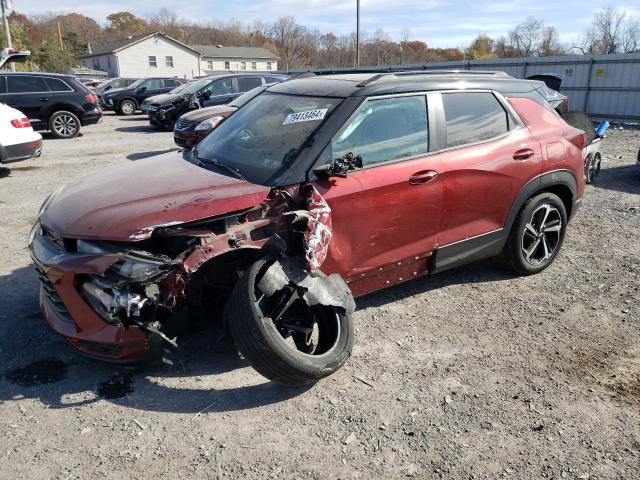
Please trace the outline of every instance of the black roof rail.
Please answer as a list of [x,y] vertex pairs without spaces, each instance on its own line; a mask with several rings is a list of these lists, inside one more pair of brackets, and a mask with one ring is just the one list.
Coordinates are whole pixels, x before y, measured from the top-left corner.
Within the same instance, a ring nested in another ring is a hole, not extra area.
[[506,76],[510,76],[502,71],[489,71],[477,70],[473,71],[469,70],[439,69],[428,70],[416,70],[396,71],[381,73],[379,73],[361,82],[356,86],[360,87],[364,87],[381,79],[392,76],[396,77],[401,76],[426,75],[440,75],[444,74],[467,75],[473,76],[474,75],[485,75]]

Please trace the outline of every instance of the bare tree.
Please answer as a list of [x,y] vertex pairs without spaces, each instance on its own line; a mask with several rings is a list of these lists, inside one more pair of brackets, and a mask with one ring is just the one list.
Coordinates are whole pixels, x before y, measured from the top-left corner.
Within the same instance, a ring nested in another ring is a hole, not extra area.
[[305,27],[297,23],[293,17],[288,16],[279,18],[272,26],[271,32],[274,43],[280,55],[280,60],[284,64],[286,71],[294,66],[294,63],[301,51],[304,45],[304,39],[306,31]]
[[548,26],[543,28],[541,40],[539,41],[538,54],[540,56],[546,56],[561,55],[565,52],[560,42],[558,32],[554,26]]
[[640,21],[629,21],[625,27],[622,36],[622,48],[625,53],[631,53],[636,52],[640,50]]
[[540,42],[542,38],[542,33],[544,24],[542,20],[537,19],[530,15],[525,21],[517,25],[508,35],[511,47],[517,51],[518,55],[527,57],[537,54]]
[[611,7],[607,7],[603,11],[596,13],[590,27],[585,34],[586,45],[588,53],[593,54],[611,54],[616,53],[621,49],[623,41],[623,31],[626,14]]

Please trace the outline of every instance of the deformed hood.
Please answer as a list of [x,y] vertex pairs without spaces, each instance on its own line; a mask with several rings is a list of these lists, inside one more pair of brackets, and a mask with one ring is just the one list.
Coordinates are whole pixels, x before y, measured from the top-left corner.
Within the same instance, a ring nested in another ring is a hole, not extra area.
[[170,104],[179,99],[183,97],[187,98],[189,95],[174,94],[170,93],[164,93],[166,94],[161,94],[150,97],[147,100],[148,103],[151,103],[163,105]]
[[55,194],[39,218],[42,224],[63,237],[95,240],[126,241],[143,240],[151,235],[154,228],[197,220],[251,207],[263,201],[271,189],[207,170],[191,163],[184,158],[189,153],[173,152],[167,154],[133,162],[126,165],[100,170],[66,186]]

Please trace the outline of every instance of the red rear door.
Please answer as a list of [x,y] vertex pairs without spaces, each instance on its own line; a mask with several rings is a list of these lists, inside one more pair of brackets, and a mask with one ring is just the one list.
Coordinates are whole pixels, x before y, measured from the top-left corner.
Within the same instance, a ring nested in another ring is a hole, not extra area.
[[542,159],[540,145],[527,128],[510,115],[501,102],[490,92],[456,92],[442,94],[442,99],[446,140],[442,153],[437,154],[441,180],[444,184],[444,202],[438,243],[440,247],[456,242],[501,229],[517,195],[524,185],[542,172]]

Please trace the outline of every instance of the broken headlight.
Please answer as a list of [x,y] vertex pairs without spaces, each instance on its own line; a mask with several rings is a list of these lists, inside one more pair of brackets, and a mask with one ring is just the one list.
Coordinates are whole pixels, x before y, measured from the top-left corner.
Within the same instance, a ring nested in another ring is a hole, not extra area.
[[117,324],[120,323],[120,314],[122,313],[128,317],[139,317],[142,308],[149,299],[137,293],[130,292],[128,288],[119,289],[98,277],[94,277],[86,281],[81,286],[81,291],[82,295],[96,313],[109,323]]

